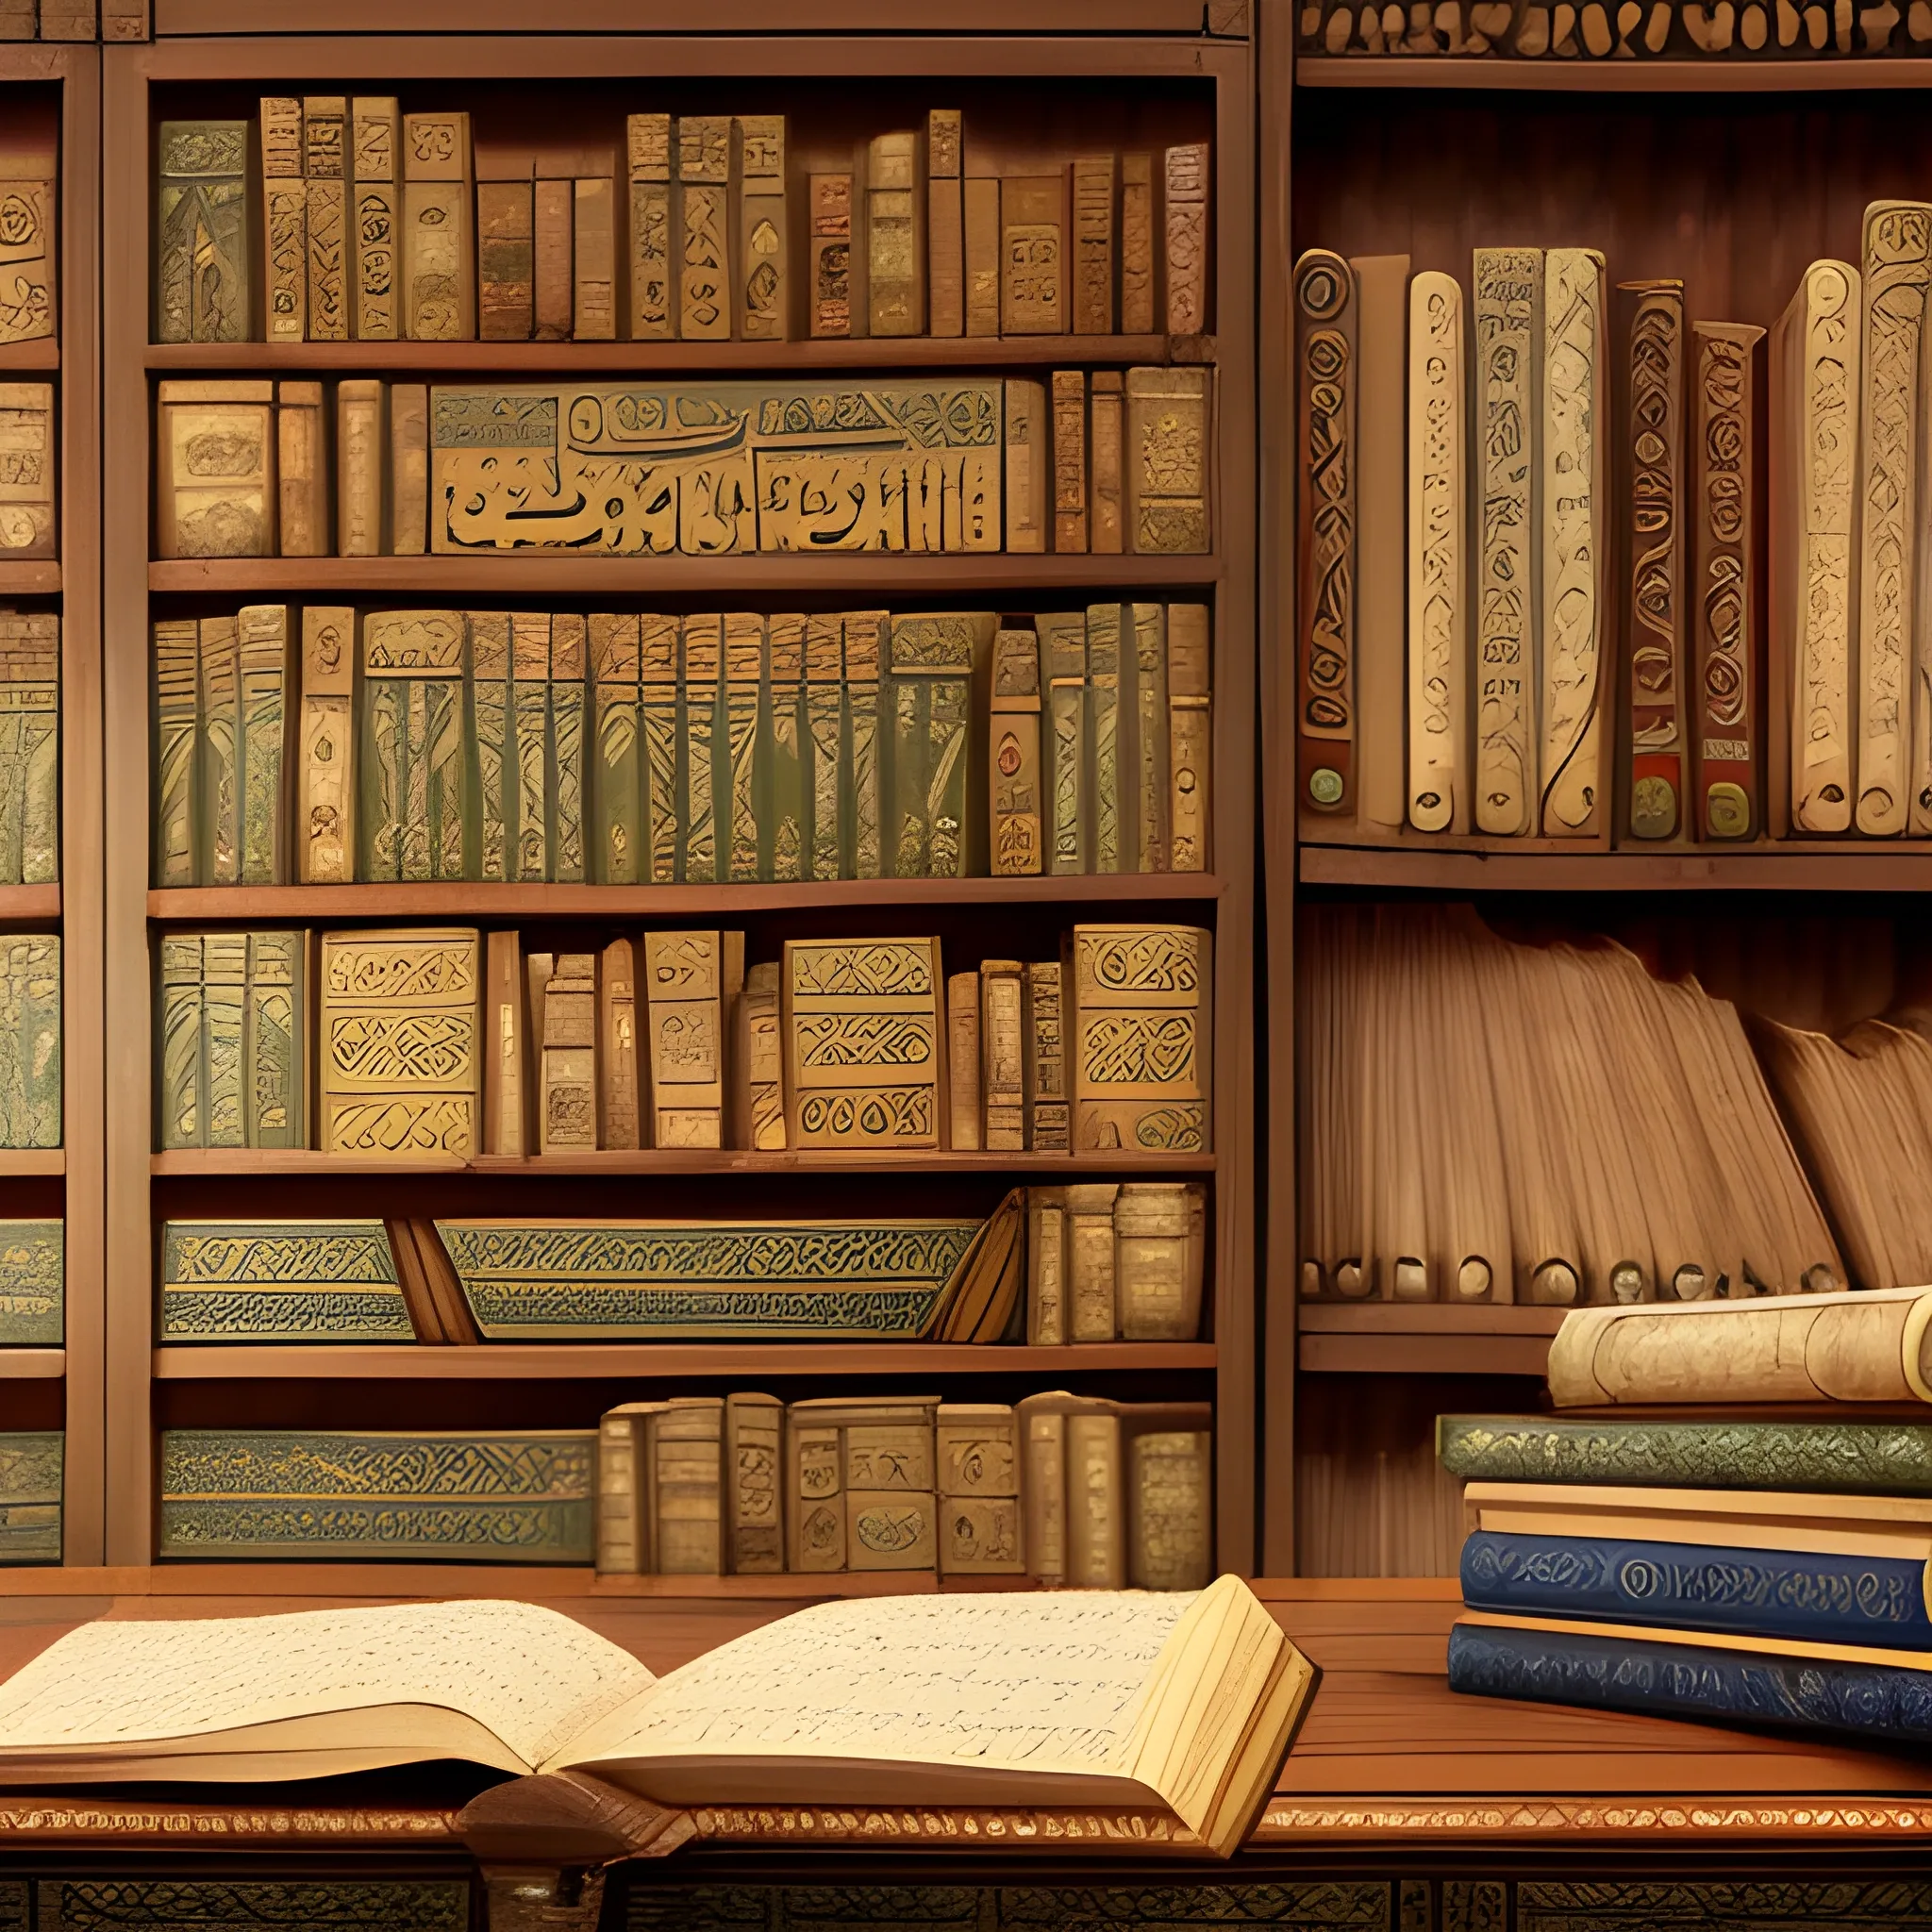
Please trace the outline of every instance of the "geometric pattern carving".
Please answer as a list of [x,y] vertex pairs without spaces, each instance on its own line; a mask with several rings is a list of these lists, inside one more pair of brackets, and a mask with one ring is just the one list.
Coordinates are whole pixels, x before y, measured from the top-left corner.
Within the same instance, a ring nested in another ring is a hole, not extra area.
[[[272,1880],[187,1879],[119,1876],[44,1879],[37,1883],[37,1932],[466,1932],[470,1922],[469,1886],[461,1880],[388,1881],[332,1879]],[[25,1925],[25,1916],[8,1920],[0,1903],[0,1932]],[[25,1888],[0,1887],[0,1898]]]

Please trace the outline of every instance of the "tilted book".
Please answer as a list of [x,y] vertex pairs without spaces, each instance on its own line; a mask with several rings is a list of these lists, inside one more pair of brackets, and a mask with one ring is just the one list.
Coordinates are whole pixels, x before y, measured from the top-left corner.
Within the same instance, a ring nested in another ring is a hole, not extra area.
[[691,1817],[649,1848],[665,1851],[702,1828],[702,1807],[724,1806],[1029,1806],[1152,1813],[1163,1846],[1178,1855],[1230,1855],[1266,1801],[1316,1674],[1242,1582],[1226,1575],[1202,1592],[954,1595],[821,1603],[732,1641],[659,1679],[621,1648],[557,1611],[518,1602],[455,1602],[204,1621],[96,1622],[66,1634],[0,1686],[0,1768],[24,1785],[298,1779],[448,1757],[575,1786],[590,1780]]

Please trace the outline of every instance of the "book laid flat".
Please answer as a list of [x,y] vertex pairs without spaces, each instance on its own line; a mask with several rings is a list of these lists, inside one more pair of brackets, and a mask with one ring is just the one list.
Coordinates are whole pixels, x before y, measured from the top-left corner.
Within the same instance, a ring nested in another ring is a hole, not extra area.
[[306,1222],[229,1221],[218,1222],[168,1221],[162,1226],[158,1340],[248,1341],[410,1341],[416,1336],[384,1223],[374,1220],[318,1220]]
[[1266,1798],[1314,1684],[1314,1670],[1241,1582],[1225,1576],[1202,1592],[958,1596],[823,1603],[759,1628],[658,1679],[619,1647],[555,1611],[516,1602],[408,1605],[244,1619],[94,1623],[66,1634],[0,1686],[0,1765],[34,1785],[151,1781],[291,1780],[455,1757],[518,1774],[577,1771],[669,1807],[728,1804],[991,1804],[1153,1807],[1176,1821],[1175,1851],[1228,1856]]

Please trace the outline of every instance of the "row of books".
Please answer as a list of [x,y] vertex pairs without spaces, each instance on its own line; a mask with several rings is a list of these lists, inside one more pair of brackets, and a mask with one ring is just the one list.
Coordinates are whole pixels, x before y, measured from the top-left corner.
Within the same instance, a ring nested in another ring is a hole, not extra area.
[[1012,1149],[1200,1152],[1210,1144],[1211,934],[1197,927],[1144,924],[1074,925],[1057,962],[994,962],[948,985],[937,937],[786,941],[780,960],[745,965],[741,933],[653,932],[591,952],[525,954],[518,933],[459,929],[164,931],[157,948],[158,1144],[168,1147],[306,1147],[380,1158],[541,1157],[602,1148],[684,1147],[773,1149],[943,1149],[954,1132]]
[[[284,556],[477,555],[518,552],[630,555],[858,552],[1204,555],[1210,549],[1212,370],[1201,365],[1055,371],[1050,380],[991,376],[809,378],[455,387],[345,377],[330,387],[317,380],[165,379],[157,386],[156,538],[162,559]],[[32,472],[39,491],[0,477],[0,533],[46,497],[44,541],[52,546],[51,462]],[[45,393],[46,385],[0,385],[0,437],[12,391]],[[46,420],[21,407],[18,434],[46,436]],[[41,524],[5,544],[26,551]]]
[[[1068,612],[598,614],[248,606],[232,614],[154,624],[154,883],[171,887],[452,878],[627,885],[776,879],[1200,871],[1207,865],[1212,736],[1208,607],[1111,603]],[[51,809],[57,777],[53,683],[22,691],[34,708],[0,713],[0,876],[22,851],[20,788]],[[17,620],[37,646],[14,648],[0,616],[0,680],[53,663],[46,619]]]
[[[1046,1344],[1195,1340],[1202,1321],[1207,1191],[1199,1183],[1139,1182],[1017,1189],[986,1219],[558,1221],[489,1219],[169,1221],[161,1224],[158,1336],[169,1342],[269,1343],[411,1342],[427,1345],[543,1341],[898,1340]],[[28,1345],[60,1341],[60,1231],[58,1223],[0,1223],[0,1343]]]
[[59,878],[60,786],[60,631],[58,614],[0,609],[0,885],[46,884]]
[[1084,155],[1051,171],[1002,176],[969,148],[960,110],[933,108],[924,126],[878,134],[843,155],[818,142],[802,166],[784,115],[628,115],[623,140],[558,146],[475,138],[467,111],[401,112],[395,97],[263,96],[258,113],[259,217],[252,209],[247,121],[165,121],[159,129],[158,341],[240,341],[251,338],[251,231],[264,237],[260,306],[266,341],[784,341],[796,338],[1201,333],[1208,325],[1209,149],[1205,142],[1141,153]]

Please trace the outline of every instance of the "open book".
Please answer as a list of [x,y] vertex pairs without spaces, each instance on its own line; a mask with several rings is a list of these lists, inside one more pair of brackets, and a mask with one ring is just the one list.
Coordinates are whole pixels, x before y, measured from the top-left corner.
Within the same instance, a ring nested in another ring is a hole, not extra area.
[[1200,1593],[1098,1592],[896,1597],[819,1604],[758,1629],[658,1679],[625,1651],[558,1612],[517,1602],[461,1602],[205,1621],[96,1622],[65,1635],[0,1687],[0,1776],[23,1783],[295,1779],[435,1759],[465,1759],[515,1774],[585,1773],[668,1807],[734,1805],[1120,1807],[1168,1810],[1200,1849],[1231,1853],[1267,1795],[1312,1686],[1313,1670],[1241,1581],[1225,1576]]

